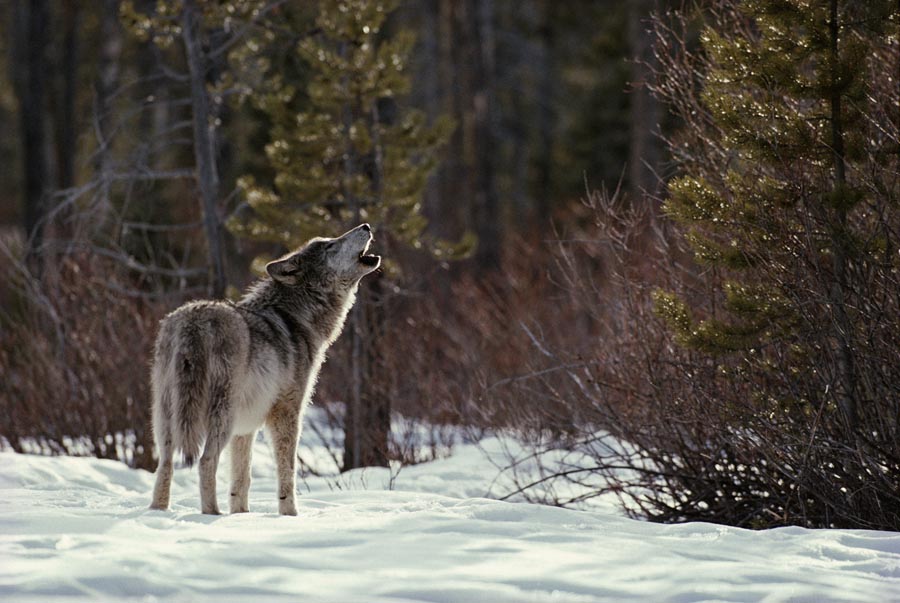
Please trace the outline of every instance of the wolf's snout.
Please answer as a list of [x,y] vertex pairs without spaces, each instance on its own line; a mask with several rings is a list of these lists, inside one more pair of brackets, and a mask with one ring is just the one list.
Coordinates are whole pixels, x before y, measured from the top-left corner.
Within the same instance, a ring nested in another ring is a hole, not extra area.
[[361,250],[358,257],[358,262],[362,265],[372,270],[376,269],[380,264],[381,259],[380,256],[368,253],[369,248],[374,239],[372,233],[371,226],[367,223],[363,223],[355,229],[357,232],[364,233],[365,239]]

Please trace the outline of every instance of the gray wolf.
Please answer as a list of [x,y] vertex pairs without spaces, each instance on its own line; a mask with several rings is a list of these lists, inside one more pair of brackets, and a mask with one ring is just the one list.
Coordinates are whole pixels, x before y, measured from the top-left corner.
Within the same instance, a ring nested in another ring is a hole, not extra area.
[[174,454],[180,449],[188,467],[199,457],[200,495],[202,513],[219,514],[216,495],[216,473],[221,451],[231,442],[231,466],[230,512],[247,512],[250,481],[251,448],[257,432],[265,423],[275,452],[278,480],[279,513],[296,516],[295,487],[296,450],[303,413],[309,402],[328,346],[336,339],[353,304],[360,279],[378,268],[381,258],[367,253],[373,236],[369,224],[363,224],[336,238],[317,238],[266,266],[267,276],[253,285],[239,302],[201,301],[189,303],[168,314],[160,323],[151,370],[153,430],[159,458],[151,509],[165,509],[169,506]]

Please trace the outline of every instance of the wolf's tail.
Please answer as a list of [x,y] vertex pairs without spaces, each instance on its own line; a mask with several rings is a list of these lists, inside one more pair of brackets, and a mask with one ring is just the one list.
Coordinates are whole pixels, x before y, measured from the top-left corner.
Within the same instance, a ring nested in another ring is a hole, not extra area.
[[186,325],[181,332],[181,337],[174,360],[175,364],[176,394],[173,398],[173,410],[172,417],[175,448],[182,450],[185,462],[190,468],[200,454],[201,445],[206,433],[209,381],[208,368],[208,356],[205,349],[206,343],[199,330],[190,325]]

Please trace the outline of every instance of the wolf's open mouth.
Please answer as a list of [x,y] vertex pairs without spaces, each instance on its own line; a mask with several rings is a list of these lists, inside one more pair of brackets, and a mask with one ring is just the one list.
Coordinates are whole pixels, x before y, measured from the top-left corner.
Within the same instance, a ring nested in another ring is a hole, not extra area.
[[369,267],[378,265],[380,261],[380,256],[375,255],[371,254],[367,254],[368,249],[372,241],[371,237],[369,241],[364,248],[360,253],[359,258],[359,262],[364,265]]

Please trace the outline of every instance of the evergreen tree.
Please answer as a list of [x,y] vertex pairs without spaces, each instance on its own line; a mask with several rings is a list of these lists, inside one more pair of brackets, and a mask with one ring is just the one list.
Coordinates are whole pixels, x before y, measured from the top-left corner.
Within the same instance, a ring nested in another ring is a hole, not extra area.
[[318,33],[299,42],[297,52],[308,63],[312,72],[305,99],[288,83],[275,78],[268,92],[256,101],[272,121],[271,142],[265,150],[275,175],[273,188],[258,184],[251,175],[239,182],[253,213],[247,219],[235,219],[228,225],[234,233],[249,239],[276,242],[290,249],[321,233],[334,232],[361,221],[372,221],[381,237],[418,249],[425,247],[439,257],[453,255],[471,243],[458,247],[425,238],[426,219],[421,213],[421,195],[427,179],[436,164],[437,151],[452,129],[449,120],[442,118],[428,126],[422,112],[399,109],[395,99],[409,92],[408,60],[415,38],[405,30],[388,37],[382,32],[388,14],[398,6],[398,1],[349,0],[323,3],[316,22]]
[[[687,402],[701,408],[715,425],[717,442],[704,458],[717,459],[709,477],[685,484],[684,495],[737,521],[759,526],[798,522],[811,526],[896,527],[900,518],[896,473],[900,435],[896,420],[900,408],[896,359],[900,353],[900,302],[898,298],[900,187],[896,177],[900,144],[900,89],[895,78],[900,61],[897,39],[900,10],[895,2],[833,0],[717,0],[700,35],[702,51],[678,73],[679,82],[661,81],[661,88],[683,121],[684,131],[669,143],[684,175],[671,182],[665,211],[682,229],[708,289],[680,294],[656,292],[656,309],[691,355],[690,375],[705,371],[709,381],[696,384],[698,397]],[[699,101],[684,92],[695,82],[701,86]],[[728,515],[732,504],[747,505],[741,516]]]
[[[867,114],[872,96],[866,68],[884,56],[875,51],[888,45],[892,11],[896,25],[896,2],[855,2],[839,0],[758,0],[739,4],[730,33],[708,27],[700,37],[711,66],[703,82],[702,99],[726,149],[728,170],[720,176],[698,164],[687,168],[687,174],[671,183],[666,212],[684,226],[699,263],[713,268],[723,279],[722,310],[703,320],[694,319],[687,303],[673,295],[658,293],[657,310],[669,320],[684,345],[714,354],[737,352],[743,364],[765,369],[775,361],[787,363],[788,372],[821,374],[821,394],[832,398],[849,429],[857,428],[860,396],[857,345],[861,329],[856,311],[863,288],[852,280],[870,266],[884,262],[884,239],[874,235],[877,219],[871,212],[875,200],[862,162],[868,159]],[[785,387],[773,394],[781,402],[791,398],[803,407],[819,401]],[[883,209],[896,210],[891,202]]]
[[[669,323],[679,343],[706,360],[713,382],[700,384],[697,404],[709,406],[720,437],[714,476],[738,490],[751,483],[743,499],[718,486],[708,505],[746,504],[748,511],[735,520],[761,526],[799,521],[809,526],[897,527],[900,516],[896,474],[900,442],[896,359],[900,353],[900,300],[896,295],[900,265],[897,234],[900,223],[900,191],[896,177],[900,144],[900,94],[895,75],[900,64],[897,37],[900,13],[895,2],[828,0],[721,0],[700,37],[704,52],[687,77],[700,76],[700,103],[687,100],[678,108],[687,125],[681,141],[669,146],[681,161],[683,176],[670,183],[665,210],[680,226],[711,289],[701,295],[681,296],[657,291],[656,310]],[[702,480],[685,488],[688,499],[705,487]],[[749,462],[757,465],[750,473],[739,470]],[[683,93],[669,99],[680,103]]]
[[[238,182],[253,213],[230,221],[231,232],[249,239],[273,242],[292,249],[314,236],[339,233],[361,222],[372,222],[380,250],[397,244],[426,251],[446,259],[462,255],[473,243],[466,237],[456,246],[425,236],[426,221],[421,211],[421,197],[428,177],[436,164],[436,152],[452,130],[450,121],[441,117],[430,126],[420,111],[403,110],[396,100],[409,91],[408,62],[414,39],[407,30],[389,35],[385,30],[387,16],[400,4],[397,0],[345,0],[321,2],[315,34],[299,41],[296,51],[311,68],[305,96],[277,75],[270,80],[268,92],[256,101],[272,121],[271,140],[265,150],[274,174],[274,188],[262,185],[249,175]],[[345,425],[345,469],[368,465],[386,465],[390,417],[390,401],[368,388],[377,352],[374,346],[381,319],[366,314],[379,306],[381,284],[377,279],[363,290],[350,318],[353,376]],[[399,272],[388,253],[384,262],[389,276]]]

